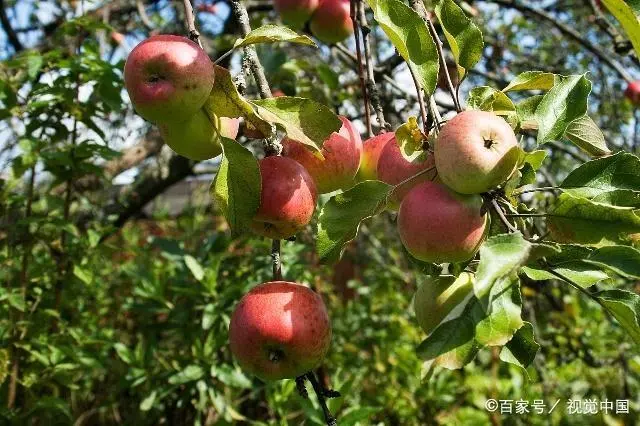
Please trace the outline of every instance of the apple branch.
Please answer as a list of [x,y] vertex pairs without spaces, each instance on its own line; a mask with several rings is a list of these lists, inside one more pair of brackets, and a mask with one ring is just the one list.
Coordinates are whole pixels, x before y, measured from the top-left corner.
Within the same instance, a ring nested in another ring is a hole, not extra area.
[[335,418],[330,412],[327,406],[326,401],[326,397],[336,397],[340,395],[334,391],[328,391],[322,387],[320,383],[317,379],[314,372],[312,370],[306,374],[306,376],[312,385],[317,397],[324,415],[327,426],[337,426],[337,422]]
[[442,65],[442,69],[446,78],[447,87],[452,97],[457,113],[462,111],[459,100],[458,96],[458,92],[452,83],[448,68],[446,64],[446,60],[443,49],[443,43],[438,35],[432,20],[427,17],[426,20],[431,35],[435,42],[440,62]]
[[184,7],[185,13],[185,19],[187,27],[189,33],[188,35],[191,40],[196,43],[202,48],[202,44],[200,40],[200,35],[196,28],[195,23],[195,17],[193,13],[193,8],[190,0],[183,0]]
[[372,134],[371,115],[368,91],[362,60],[362,52],[360,38],[361,33],[358,18],[359,0],[350,0],[350,15],[354,30],[355,41],[357,62],[357,73],[359,78],[361,90],[363,97],[365,112],[365,121],[369,138]]
[[17,35],[11,24],[9,19],[6,13],[6,5],[4,0],[0,0],[0,23],[7,36],[8,39],[11,44],[16,52],[23,51],[24,47]]

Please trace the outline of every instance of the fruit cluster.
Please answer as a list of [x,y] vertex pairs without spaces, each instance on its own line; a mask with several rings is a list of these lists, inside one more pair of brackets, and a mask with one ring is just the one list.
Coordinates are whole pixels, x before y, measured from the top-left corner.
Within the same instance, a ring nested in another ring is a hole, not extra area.
[[309,22],[309,28],[313,35],[324,43],[333,44],[344,40],[354,33],[353,24],[350,15],[350,0],[274,0],[274,7],[279,14],[283,22],[295,29],[301,29]]

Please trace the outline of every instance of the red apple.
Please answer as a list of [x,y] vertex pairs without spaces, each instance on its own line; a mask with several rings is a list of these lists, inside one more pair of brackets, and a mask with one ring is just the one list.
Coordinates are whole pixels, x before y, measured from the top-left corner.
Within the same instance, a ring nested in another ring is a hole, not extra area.
[[318,157],[302,143],[288,138],[283,139],[282,143],[284,156],[294,159],[305,167],[314,180],[319,193],[327,193],[348,187],[352,184],[360,166],[362,151],[362,143],[359,133],[350,121],[343,117],[339,117],[343,124],[339,131],[333,133],[324,142],[321,150],[324,160]]
[[295,29],[301,29],[311,17],[318,6],[320,0],[274,0],[274,7],[279,14],[283,22],[287,25]]
[[251,226],[255,233],[273,239],[285,239],[292,236],[304,228],[310,221],[313,215],[317,199],[317,193],[315,184],[312,178],[304,167],[294,160],[286,157],[270,156],[259,161],[262,183],[260,206]]
[[334,44],[343,41],[353,34],[353,24],[350,15],[350,0],[320,0],[320,3],[311,18],[310,25],[311,33],[321,41],[328,44]]
[[[433,180],[436,174],[435,167],[435,163],[432,155],[426,151],[418,154],[411,161],[406,159],[402,154],[395,138],[391,142],[386,144],[381,151],[378,161],[377,170],[378,181],[379,180],[391,185],[396,185],[405,182],[394,191],[389,200],[388,208],[395,210],[399,207],[400,203],[404,197],[413,187],[422,182]],[[410,178],[427,169],[432,169],[420,175],[413,179],[406,181]]]
[[481,212],[482,204],[482,198],[478,195],[464,195],[456,193],[445,186],[435,182],[423,182],[411,190],[404,198],[400,207],[397,220],[397,225],[402,243],[412,256],[425,262],[442,263],[464,262],[472,258],[478,249],[483,240],[487,223],[487,216]]
[[214,71],[213,64],[208,56],[198,45],[187,38],[173,35],[157,35],[149,38],[137,45],[128,56],[124,70],[125,87],[137,112],[144,118],[155,123],[175,123],[185,121],[197,113],[210,95],[214,80]]
[[229,327],[230,351],[243,369],[263,380],[278,380],[298,377],[318,367],[328,352],[331,340],[331,324],[322,298],[307,287],[292,282],[276,281],[258,285],[243,297],[233,312]]
[[630,100],[633,105],[640,105],[640,80],[636,80],[628,84],[628,85],[625,91],[625,97]]
[[387,144],[393,140],[395,144],[395,132],[387,132],[371,138],[363,143],[363,150],[362,159],[359,172],[358,174],[359,180],[378,180],[377,167],[380,156],[383,149]]
[[183,122],[173,123],[174,122],[162,123],[158,125],[161,135],[166,143],[172,150],[181,155],[190,159],[198,161],[210,159],[219,155],[222,151],[219,137],[223,136],[231,139],[235,139],[238,133],[239,121],[237,118],[218,117],[213,116],[213,123],[208,115],[201,109],[190,118]]
[[435,162],[439,178],[448,186],[459,193],[468,194],[479,194],[490,190],[505,182],[516,169],[519,159],[520,151],[516,137],[510,125],[502,118],[490,112],[480,111],[465,111],[457,115],[443,126],[439,134],[434,146]]

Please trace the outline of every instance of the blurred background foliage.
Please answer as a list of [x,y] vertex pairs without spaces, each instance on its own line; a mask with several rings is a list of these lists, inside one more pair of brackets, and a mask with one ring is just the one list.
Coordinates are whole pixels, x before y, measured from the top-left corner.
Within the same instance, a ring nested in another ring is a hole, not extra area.
[[[152,127],[135,116],[122,90],[122,63],[129,49],[153,31],[184,33],[182,2],[157,1],[2,1],[3,29],[0,33],[0,273],[0,424],[31,425],[223,425],[236,423],[262,425],[323,425],[323,419],[314,399],[304,400],[297,393],[293,381],[265,384],[244,375],[231,358],[227,342],[229,317],[236,302],[252,286],[271,279],[269,241],[247,237],[232,239],[221,216],[209,200],[208,185],[218,162],[193,163],[170,153]],[[425,381],[415,349],[424,336],[415,321],[410,302],[422,275],[419,265],[410,263],[397,237],[391,214],[368,222],[337,265],[320,265],[315,254],[311,228],[283,246],[283,276],[309,285],[322,294],[329,308],[334,330],[333,346],[320,376],[344,396],[329,402],[341,425],[547,425],[637,424],[640,411],[640,356],[628,337],[593,303],[551,281],[539,283],[523,281],[524,317],[533,324],[541,350],[528,372],[499,361],[498,352],[482,351],[474,362],[459,371],[438,370]],[[637,113],[622,95],[625,85],[621,77],[548,21],[533,19],[502,2],[481,1],[465,3],[486,36],[485,58],[463,85],[463,92],[482,83],[499,87],[523,70],[540,69],[561,73],[588,72],[594,86],[590,107],[592,116],[604,130],[610,147],[638,153]],[[359,83],[351,62],[337,48],[267,47],[258,49],[271,84],[287,94],[313,98],[356,120],[362,117]],[[374,55],[382,68],[379,75],[385,114],[394,127],[417,111],[405,67],[387,67],[394,53],[379,31],[373,31]],[[536,1],[548,15],[575,28],[585,40],[608,52],[612,42],[589,1]],[[238,35],[226,1],[194,2],[206,49],[214,58],[224,54]],[[483,408],[487,398],[561,403],[551,415],[498,415]],[[569,415],[565,409],[568,399],[630,400],[629,415]],[[570,145],[551,145],[543,173],[549,182],[557,181],[585,158]],[[248,2],[254,26],[277,20],[269,2]],[[623,49],[615,59],[632,71],[638,60]],[[237,53],[225,64],[238,74],[241,55]],[[444,113],[452,106],[444,96],[437,98]],[[545,203],[545,197],[537,193],[531,203]],[[627,288],[639,291],[638,284],[626,283]],[[248,97],[256,92],[248,80]]]

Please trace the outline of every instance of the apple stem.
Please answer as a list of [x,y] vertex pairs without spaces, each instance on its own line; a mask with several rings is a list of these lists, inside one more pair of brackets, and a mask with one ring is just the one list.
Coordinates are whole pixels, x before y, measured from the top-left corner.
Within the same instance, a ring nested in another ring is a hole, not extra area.
[[198,44],[202,49],[202,44],[199,37],[200,35],[196,28],[195,23],[195,18],[193,12],[193,8],[190,0],[183,0],[184,7],[185,11],[185,18],[187,26],[189,39]]
[[[304,376],[310,381],[315,392],[319,402],[324,415],[327,426],[337,426],[337,421],[335,417],[331,414],[327,406],[326,401],[326,397],[336,397],[341,395],[335,391],[329,391],[323,388],[323,387],[317,379],[314,372],[310,371]],[[333,396],[328,396],[330,394]]]

